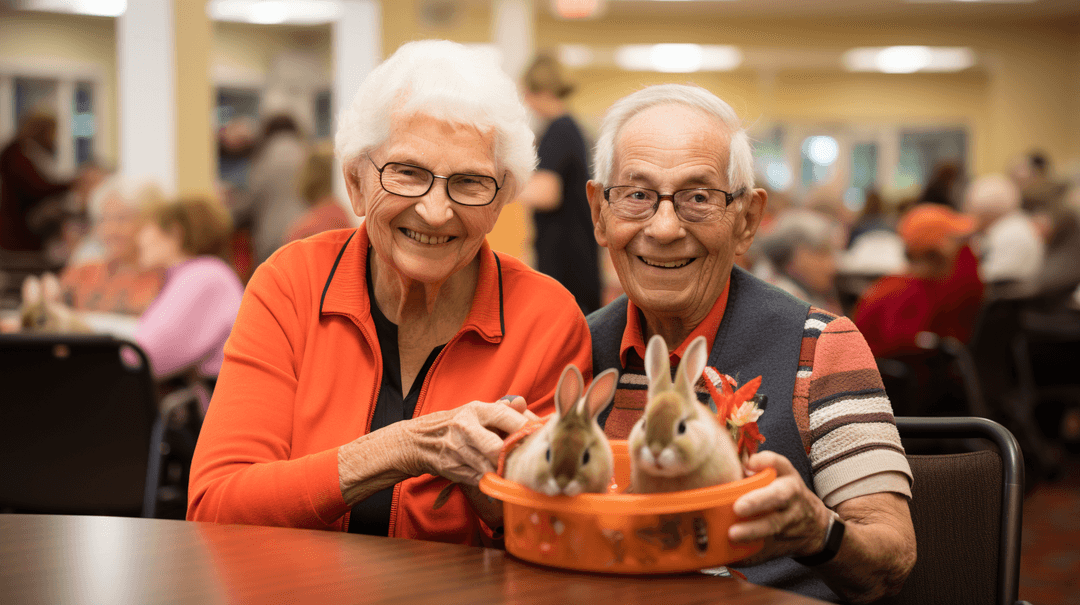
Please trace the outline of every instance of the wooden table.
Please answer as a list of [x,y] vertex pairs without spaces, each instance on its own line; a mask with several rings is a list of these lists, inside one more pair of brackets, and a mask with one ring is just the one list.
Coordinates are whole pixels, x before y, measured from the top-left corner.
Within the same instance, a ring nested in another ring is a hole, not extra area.
[[167,603],[468,603],[589,603],[597,605],[674,605],[688,603],[761,604],[815,604],[816,600],[734,579],[692,574],[673,576],[611,576],[554,570],[522,562],[500,550],[319,531],[132,518],[31,515],[0,515],[0,602],[16,604],[107,603],[111,605]]

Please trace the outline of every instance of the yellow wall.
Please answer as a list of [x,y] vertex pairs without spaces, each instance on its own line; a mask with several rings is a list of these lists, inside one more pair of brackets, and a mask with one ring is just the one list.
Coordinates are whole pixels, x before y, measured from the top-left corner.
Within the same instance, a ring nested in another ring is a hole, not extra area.
[[228,22],[214,22],[211,56],[211,65],[223,66],[265,78],[270,73],[275,57],[286,51],[302,51],[316,55],[324,71],[318,75],[329,81],[332,73],[332,55],[330,25],[305,27],[273,25],[258,25]]
[[1002,170],[1013,156],[1037,145],[1064,163],[1079,159],[1080,89],[1076,79],[1080,71],[1080,36],[1074,24],[1050,22],[1028,23],[949,23],[825,20],[733,20],[721,17],[703,18],[653,16],[648,19],[609,18],[592,21],[561,21],[541,13],[537,25],[537,47],[542,49],[568,43],[613,45],[630,41],[637,43],[682,42],[734,44],[751,51],[773,48],[839,52],[852,47],[903,44],[972,47],[983,61],[977,67],[958,74],[853,74],[838,69],[781,70],[767,87],[757,70],[745,69],[719,75],[640,74],[593,68],[572,73],[582,86],[572,104],[587,122],[596,123],[603,108],[625,93],[655,82],[696,82],[711,89],[729,101],[747,122],[794,121],[807,124],[842,121],[859,123],[950,124],[969,126],[973,167],[976,174]]
[[215,195],[217,179],[216,155],[211,116],[215,104],[213,90],[209,80],[212,25],[202,0],[176,0],[174,11],[176,27],[175,49],[176,57],[176,126],[177,130],[176,171],[177,193],[181,195]]
[[99,133],[104,130],[106,145],[100,148],[101,160],[109,165],[115,163],[117,156],[116,92],[116,60],[115,51],[116,39],[114,19],[56,14],[0,11],[0,61],[22,65],[31,69],[64,64],[90,67],[98,74],[102,87],[94,101]]
[[414,40],[433,38],[452,40],[463,43],[489,43],[491,39],[491,12],[488,7],[476,2],[442,3],[457,5],[454,14],[444,24],[434,24],[426,19],[422,19],[420,3],[416,0],[384,0],[382,4],[383,56],[388,56],[402,44]]

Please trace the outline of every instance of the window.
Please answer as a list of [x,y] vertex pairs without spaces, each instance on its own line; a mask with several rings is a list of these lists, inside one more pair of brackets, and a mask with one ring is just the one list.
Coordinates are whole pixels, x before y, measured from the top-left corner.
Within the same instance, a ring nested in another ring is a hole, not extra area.
[[898,186],[924,186],[936,167],[943,162],[952,162],[962,167],[967,165],[966,160],[967,134],[964,129],[901,129],[900,134],[900,160],[897,174]]
[[20,77],[16,77],[14,81],[15,99],[15,107],[14,120],[16,125],[21,123],[26,114],[37,110],[55,111],[56,104],[57,82],[53,80]]
[[257,120],[259,116],[260,92],[256,89],[232,88],[219,88],[217,98],[217,109],[216,114],[219,127],[224,125],[237,118],[246,117]]
[[74,148],[75,164],[80,165],[94,159],[94,140],[96,129],[94,106],[93,85],[89,82],[76,82],[73,103],[72,132],[74,139]]
[[332,135],[333,120],[331,91],[327,90],[319,91],[315,96],[315,108],[314,112],[315,120],[315,137],[319,139],[331,137]]
[[805,187],[811,187],[816,184],[828,182],[833,176],[836,162],[840,155],[839,143],[836,138],[828,135],[815,135],[805,138],[801,146],[801,184]]

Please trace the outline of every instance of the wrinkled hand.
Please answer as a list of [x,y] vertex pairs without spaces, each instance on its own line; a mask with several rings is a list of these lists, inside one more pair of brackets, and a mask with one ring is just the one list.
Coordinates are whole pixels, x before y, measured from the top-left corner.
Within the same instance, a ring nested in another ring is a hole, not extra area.
[[819,552],[823,546],[830,516],[829,510],[819,498],[809,489],[788,459],[774,452],[765,451],[752,455],[745,465],[747,476],[751,475],[767,467],[774,467],[778,475],[771,484],[743,495],[733,504],[733,511],[742,520],[730,526],[728,534],[731,542],[745,542],[764,539],[766,544],[760,552],[731,565],[736,566],[753,565],[783,556],[803,556]]
[[498,400],[498,402],[507,405],[516,411],[523,414],[528,421],[539,420],[541,419],[533,412],[527,409],[527,403],[524,397],[512,395],[506,395]]
[[475,486],[484,473],[494,471],[505,436],[518,430],[528,421],[526,415],[514,409],[513,403],[487,403],[475,401],[452,410],[432,413],[399,423],[402,434],[402,470],[413,477],[428,473],[441,476],[454,482]]

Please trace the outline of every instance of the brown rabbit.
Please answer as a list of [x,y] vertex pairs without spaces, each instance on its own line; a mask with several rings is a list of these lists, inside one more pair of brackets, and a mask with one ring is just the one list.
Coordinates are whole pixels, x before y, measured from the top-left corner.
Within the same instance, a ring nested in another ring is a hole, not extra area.
[[678,367],[674,383],[671,379],[668,348],[662,336],[654,335],[647,345],[645,366],[648,383],[648,402],[642,417],[634,426],[629,437],[632,472],[632,492],[649,493],[678,491],[715,485],[741,479],[743,471],[735,445],[729,433],[707,407],[699,402],[694,391],[694,385],[701,376],[707,361],[706,339],[700,336],[690,343]]
[[40,333],[91,333],[90,328],[80,320],[76,312],[60,302],[61,287],[58,279],[52,273],[46,273],[40,279],[31,275],[25,279],[22,287],[21,326],[24,331]]
[[548,420],[544,426],[508,455],[506,462],[505,477],[536,491],[549,495],[576,495],[580,493],[605,493],[613,475],[613,457],[610,444],[596,421],[597,414],[613,399],[617,385],[618,371],[611,369],[597,376],[583,396],[584,381],[577,367],[571,364],[565,368],[556,390],[555,398],[557,410]]

